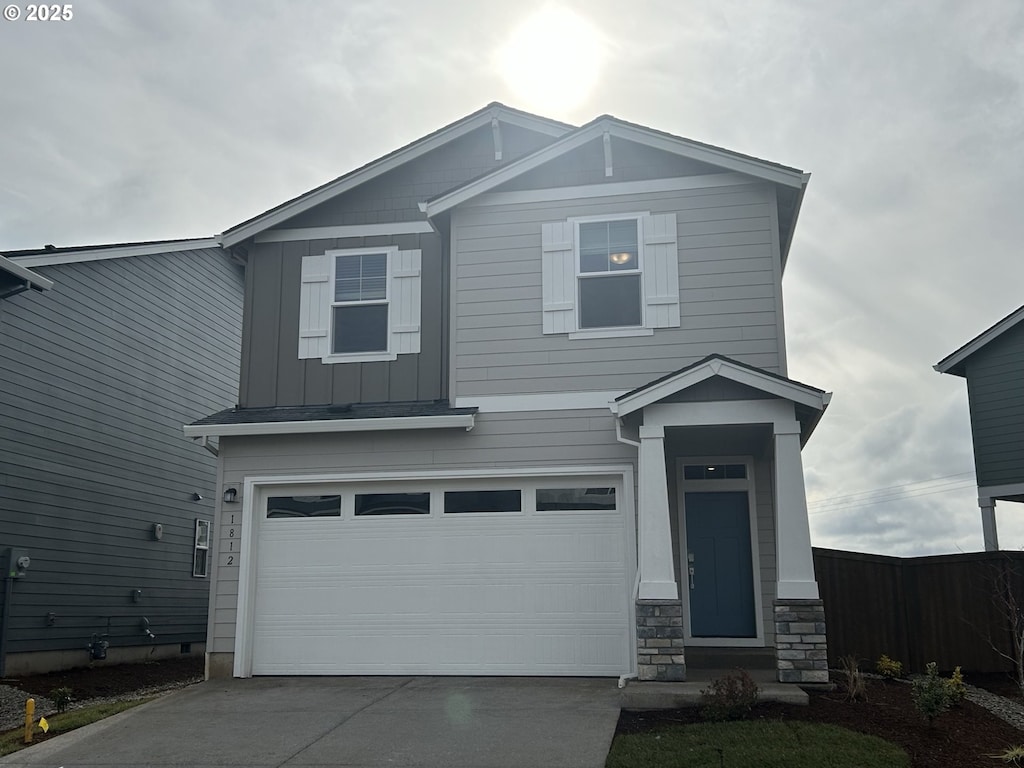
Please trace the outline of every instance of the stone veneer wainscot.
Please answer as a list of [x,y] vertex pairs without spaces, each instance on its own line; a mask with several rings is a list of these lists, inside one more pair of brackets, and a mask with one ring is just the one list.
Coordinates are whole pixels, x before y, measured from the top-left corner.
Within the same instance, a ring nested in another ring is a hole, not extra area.
[[677,600],[638,600],[636,606],[638,669],[638,679],[642,681],[682,681],[686,679],[685,657],[681,602]]
[[828,683],[828,670],[825,615],[821,599],[776,599],[774,603],[778,681],[786,683]]

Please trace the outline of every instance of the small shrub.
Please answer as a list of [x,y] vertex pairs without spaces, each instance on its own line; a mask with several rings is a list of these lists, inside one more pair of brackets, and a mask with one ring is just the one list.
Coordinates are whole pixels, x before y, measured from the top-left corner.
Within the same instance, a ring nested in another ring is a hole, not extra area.
[[701,691],[702,700],[701,715],[705,720],[714,721],[739,720],[748,715],[757,702],[759,690],[757,685],[746,671],[737,669],[732,673],[713,681],[708,688]]
[[886,679],[897,679],[902,677],[903,672],[902,663],[898,661],[894,660],[883,654],[876,663],[876,671]]
[[53,689],[50,693],[50,697],[57,709],[58,714],[65,712],[72,701],[72,696],[73,690],[69,687],[64,686]]
[[966,697],[967,692],[960,666],[956,666],[950,678],[946,681],[947,693],[949,697],[951,705],[956,706],[960,704]]
[[867,701],[867,695],[865,681],[859,667],[859,660],[851,654],[840,659],[840,666],[843,678],[842,682],[845,692],[847,701]]
[[936,662],[929,662],[926,667],[926,675],[916,677],[912,683],[912,697],[915,705],[919,712],[927,719],[929,726],[933,724],[934,718],[948,710],[951,704],[949,692],[948,681],[938,676]]
[[1005,763],[1020,766],[1024,765],[1024,745],[1017,745],[1006,749],[1005,751],[999,754],[988,756],[995,759],[1000,760]]

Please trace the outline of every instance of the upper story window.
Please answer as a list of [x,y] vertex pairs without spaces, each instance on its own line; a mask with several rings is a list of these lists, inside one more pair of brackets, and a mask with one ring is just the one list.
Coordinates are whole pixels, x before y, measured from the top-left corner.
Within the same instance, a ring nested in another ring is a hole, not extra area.
[[373,352],[387,352],[389,345],[389,313],[387,289],[388,253],[352,253],[334,256],[334,268],[331,335],[331,353],[337,355]]
[[680,327],[679,286],[679,261],[675,214],[628,213],[594,217],[581,217],[542,225],[543,334],[566,334],[571,338],[598,338],[651,335],[655,328]]
[[643,325],[643,313],[638,223],[636,219],[578,223],[578,253],[579,329],[639,327]]
[[399,354],[418,353],[420,348],[420,315],[421,251],[387,247],[372,249],[331,250],[302,259],[298,354],[299,359],[318,358],[324,363],[362,362],[395,360]]

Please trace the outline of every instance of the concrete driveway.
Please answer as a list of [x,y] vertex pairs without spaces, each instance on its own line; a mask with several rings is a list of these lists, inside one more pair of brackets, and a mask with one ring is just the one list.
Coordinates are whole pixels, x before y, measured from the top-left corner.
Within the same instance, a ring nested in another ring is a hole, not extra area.
[[358,678],[262,678],[207,682],[0,759],[0,765],[51,766],[55,767],[148,766],[307,766],[461,768],[599,768],[604,765],[619,713],[619,693],[614,679],[518,678],[366,677]]

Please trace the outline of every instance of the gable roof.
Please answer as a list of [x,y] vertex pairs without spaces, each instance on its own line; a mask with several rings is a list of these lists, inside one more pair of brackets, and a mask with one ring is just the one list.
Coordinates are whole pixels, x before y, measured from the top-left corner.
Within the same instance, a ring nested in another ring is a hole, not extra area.
[[1000,336],[1024,321],[1024,306],[1021,306],[933,366],[934,370],[943,373],[948,373],[962,377],[966,375],[964,363],[966,359],[993,341]]
[[571,125],[511,108],[497,102],[493,102],[486,107],[363,166],[233,227],[223,232],[222,241],[226,248],[250,237],[259,232],[282,222],[395,168],[496,120],[557,137],[573,130]]
[[22,265],[16,263],[0,255],[0,298],[4,298],[26,290],[33,289],[40,291],[52,289],[53,281],[36,274]]
[[10,251],[5,254],[22,267],[33,267],[103,260],[213,248],[220,248],[220,238],[192,238],[168,240],[82,246],[61,247],[47,246],[42,249]]
[[609,115],[603,115],[560,138],[551,144],[491,172],[469,181],[422,204],[421,208],[428,217],[434,217],[472,198],[489,191],[517,177],[606,134],[760,179],[776,183],[802,192],[810,176],[799,170],[636,124],[624,121]]
[[801,441],[805,442],[810,436],[830,402],[831,394],[812,386],[746,364],[720,354],[712,354],[690,365],[661,377],[616,398],[612,405],[613,412],[620,418],[641,410],[708,379],[718,376],[758,390],[777,398],[792,401],[797,408],[797,415],[801,425]]

